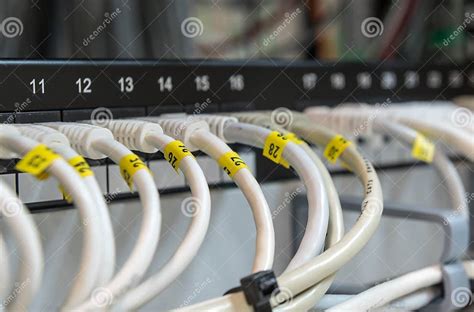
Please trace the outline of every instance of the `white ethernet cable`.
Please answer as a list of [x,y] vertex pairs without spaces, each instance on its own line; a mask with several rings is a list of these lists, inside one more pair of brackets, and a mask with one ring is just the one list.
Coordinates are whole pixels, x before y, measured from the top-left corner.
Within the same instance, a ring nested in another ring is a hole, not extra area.
[[395,120],[427,135],[428,137],[442,141],[447,146],[452,146],[455,150],[460,152],[471,161],[474,161],[474,136],[468,133],[440,124],[433,124],[424,120],[400,116],[396,116]]
[[308,115],[315,121],[332,129],[344,133],[352,133],[359,132],[369,134],[374,133],[379,133],[386,134],[401,142],[411,148],[411,155],[417,159],[431,164],[435,167],[447,188],[450,197],[452,209],[457,213],[467,215],[468,213],[468,204],[465,196],[466,192],[462,182],[462,180],[453,164],[441,149],[437,148],[421,134],[407,126],[392,121],[386,118],[372,115],[369,111],[350,109],[347,107],[342,110],[315,107],[307,110]]
[[[314,108],[308,112],[314,116],[315,121],[328,126],[338,127],[337,131],[352,133],[362,125],[366,133],[377,132],[387,134],[409,146],[412,146],[412,155],[417,158],[432,164],[437,170],[448,191],[450,197],[452,208],[457,215],[468,215],[468,205],[465,195],[465,190],[460,177],[453,164],[440,149],[435,149],[435,147],[421,135],[415,131],[405,126],[390,121],[384,118],[374,117],[362,111],[351,111],[347,109],[343,111],[329,110]],[[380,297],[374,297],[368,296],[360,301],[356,295],[354,298],[335,307],[335,309],[369,309],[382,306]],[[400,292],[392,292],[384,296],[384,302],[389,302],[400,297]],[[406,289],[407,287],[416,285],[416,280],[409,281],[408,277],[402,280],[407,282],[407,284],[400,287]],[[420,286],[417,290],[423,287],[427,287],[432,285]]]
[[81,311],[88,310],[94,310],[112,305],[117,298],[138,283],[144,275],[152,260],[158,244],[161,224],[161,217],[159,195],[154,180],[145,164],[134,154],[122,144],[116,141],[112,133],[107,129],[87,124],[60,122],[52,122],[42,124],[57,130],[66,136],[74,149],[84,156],[91,159],[100,159],[105,155],[120,166],[121,173],[130,188],[135,186],[139,195],[143,208],[141,229],[136,245],[123,266],[106,286],[95,289],[88,301],[82,304],[78,302],[75,307]]
[[[442,269],[440,265],[434,265],[415,271],[411,272],[375,286],[359,294],[354,296],[350,299],[327,310],[335,312],[337,311],[364,310],[364,311],[382,307],[388,304],[395,299],[404,297],[413,293],[424,294],[428,291],[427,287],[434,286],[442,282]],[[470,279],[474,279],[474,261],[463,261],[464,269]]]
[[[330,213],[327,242],[328,248],[334,245],[344,236],[344,225],[341,205],[339,199],[337,192],[331,177],[326,167],[312,149],[303,141],[301,141],[300,146],[306,152],[318,169],[322,176],[328,197]],[[277,130],[287,135],[288,131],[282,128],[274,123],[270,123],[268,118],[257,113],[245,113],[241,114],[237,113],[233,113],[230,115],[237,117],[241,117],[245,120],[249,119],[249,121],[253,124],[272,129]],[[305,303],[302,299],[302,294],[294,301],[290,299],[290,302],[282,305],[275,308],[275,310],[280,311],[306,310],[314,307],[313,302]],[[313,290],[305,293],[304,296],[308,298],[314,297],[313,293],[319,293],[324,294],[326,290],[332,283],[334,277],[330,277],[325,280],[326,281],[313,288]]]
[[[155,153],[160,149],[170,164],[175,170],[181,169],[190,187],[192,196],[186,204],[191,205],[195,212],[185,237],[173,255],[160,271],[124,295],[117,304],[118,310],[136,310],[154,298],[169,285],[184,271],[194,258],[203,242],[209,225],[211,208],[209,188],[203,172],[196,160],[183,143],[164,134],[162,128],[157,124],[139,120],[111,120],[103,125],[112,132],[116,140],[125,145],[132,150],[136,150],[146,153]],[[86,121],[89,123],[94,121]]]
[[[440,287],[432,286],[430,287],[426,287],[402,297],[379,308],[371,309],[371,311],[416,311],[424,307],[441,295]],[[338,295],[327,295],[322,298],[315,309],[317,311],[325,311],[354,297],[357,295]]]
[[[301,113],[291,112],[294,121],[283,125],[289,130],[294,132],[308,142],[327,147],[340,147],[336,160],[339,156],[345,163],[359,178],[364,186],[365,192],[365,197],[362,203],[362,212],[353,228],[336,244],[308,263],[297,269],[286,273],[278,278],[278,284],[292,294],[293,298],[289,304],[278,306],[277,298],[272,298],[272,304],[276,310],[286,310],[299,309],[306,310],[312,308],[326,292],[334,279],[334,273],[359,252],[365,245],[374,233],[379,223],[383,209],[383,198],[379,181],[373,166],[353,146],[345,144],[336,145],[334,141],[341,141],[339,136],[328,129],[316,125]],[[241,292],[191,306],[188,310],[201,309],[237,310],[249,309]],[[271,112],[256,112],[247,114],[247,118],[239,117],[242,122],[252,122],[256,116],[266,116],[267,120],[265,124],[272,123]]]
[[[284,157],[295,168],[306,183],[312,179],[316,180],[306,184],[309,196],[314,196],[315,193],[324,197],[326,196],[323,184],[318,182],[322,179],[316,178],[314,173],[318,171],[312,161],[293,141],[286,143],[286,147],[282,150]],[[265,135],[256,135],[251,125],[245,125],[245,127],[250,126],[249,138],[232,137],[236,131],[240,133],[241,129],[233,129],[234,131],[229,130],[229,126],[225,125],[224,121],[217,121],[217,117],[211,117],[215,121],[209,123],[214,133],[218,134],[232,142],[243,142],[245,144],[255,146],[262,146],[265,141],[267,136],[270,131],[261,127],[254,127],[260,129],[260,131],[266,130]],[[248,310],[249,308],[241,292],[234,293],[199,304],[184,308],[184,310],[205,310],[209,309],[226,310],[234,309],[239,311],[244,310]],[[288,284],[290,293],[293,293],[294,287],[303,287],[300,292],[312,285],[305,286],[300,284],[298,280],[287,279],[291,272],[299,271],[297,270],[284,273],[279,279],[279,284],[286,288]],[[318,253],[313,242],[313,246],[302,252],[310,252],[314,255]],[[271,304],[275,306],[279,304],[278,297],[273,297]],[[327,199],[321,199],[325,206],[327,215],[328,208]],[[317,190],[314,182],[317,182],[321,191]],[[339,238],[335,237],[331,242],[332,245]],[[220,117],[219,119],[229,120],[233,118]],[[323,241],[326,233],[326,228],[323,229]],[[229,124],[242,125],[234,121]],[[305,265],[299,268],[306,268],[310,261]],[[309,203],[314,205],[315,199]],[[343,228],[341,224],[339,231]],[[186,119],[181,122],[186,123]],[[200,119],[205,116],[199,116]],[[306,172],[307,168],[311,169]],[[279,135],[271,135],[276,137]],[[283,285],[281,282],[283,277]],[[285,283],[289,280],[289,284]],[[307,262],[303,259],[302,262]],[[304,272],[305,277],[307,272]]]
[[[216,136],[209,131],[209,127],[205,121],[193,121],[176,118],[169,119],[158,117],[145,117],[140,119],[150,122],[158,123],[162,128],[165,134],[176,138],[184,142],[187,147],[192,151],[197,150],[201,150],[219,163],[221,167],[235,168],[235,172],[228,171],[229,175],[240,189],[246,198],[252,211],[256,227],[256,248],[252,271],[255,272],[271,269],[274,260],[275,242],[273,222],[270,210],[259,184],[245,164],[236,153],[231,150],[229,146]],[[235,160],[234,164],[227,162],[231,157]]]
[[[101,228],[102,234],[101,239],[103,255],[101,269],[98,273],[96,287],[104,286],[112,277],[115,269],[115,242],[111,219],[104,197],[93,172],[84,158],[71,148],[68,140],[65,135],[52,128],[36,124],[14,124],[13,126],[20,131],[21,134],[46,145],[64,158],[78,172],[90,193],[94,198],[96,205],[95,209],[102,222]],[[80,277],[75,281],[80,284]]]
[[[435,125],[440,123],[454,130],[464,130],[470,134],[474,133],[474,124],[473,113],[468,108],[460,107],[453,102],[445,101],[422,102],[416,101],[418,102],[412,102],[394,103],[385,109],[393,113],[395,111],[397,115],[407,116],[411,118],[419,119],[427,121]],[[461,99],[457,101],[464,102]]]
[[[293,167],[302,180],[307,191],[308,205],[308,219],[304,235],[296,253],[287,266],[286,271],[291,270],[301,265],[320,253],[323,249],[325,242],[328,227],[329,217],[329,208],[328,199],[322,176],[312,160],[305,151],[298,146],[301,142],[297,140],[293,140],[283,137],[287,141],[285,146],[279,146],[278,139],[273,142],[269,141],[273,136],[278,137],[278,133],[262,127],[244,123],[239,123],[237,118],[202,114],[196,117],[200,119],[204,120],[208,123],[213,132],[226,142],[239,143],[255,147],[262,148],[264,152],[268,149],[271,156],[279,155]],[[271,153],[273,144],[274,153]],[[280,147],[280,151],[276,150]]]
[[[5,305],[7,309],[12,311],[27,310],[30,303],[39,289],[42,278],[44,262],[40,236],[33,219],[26,208],[17,196],[4,182],[0,180],[0,214],[14,236],[16,243],[20,252],[20,267],[17,279],[22,287],[21,292],[16,293],[17,289],[13,289],[11,294],[4,297],[1,293],[2,307]],[[0,253],[6,252],[5,246],[2,238],[1,243]],[[9,287],[8,274],[5,281],[2,280],[3,287]],[[1,255],[0,259],[8,258],[8,254],[6,253]],[[8,269],[8,262],[2,263],[2,270],[4,265]]]
[[[418,112],[408,109],[415,106],[413,105],[425,102],[411,102],[407,109],[402,105],[392,108],[393,105],[386,107],[371,105],[356,103],[347,103],[339,106],[335,110],[363,111],[372,116],[386,117],[396,122],[401,123],[422,133],[432,139],[440,140],[445,146],[453,148],[456,151],[461,153],[471,161],[474,161],[474,137],[468,132],[455,127],[446,122],[433,122],[425,117],[430,114],[428,110],[418,111]],[[306,112],[311,115],[316,116],[319,112],[313,108],[309,108]]]
[[[327,243],[329,248],[330,247],[337,243],[344,235],[344,225],[341,206],[337,192],[329,172],[321,160],[309,146],[306,142],[301,141],[300,146],[306,152],[318,169],[322,176],[328,197],[330,213]],[[270,121],[270,119],[259,113],[230,113],[230,115],[238,119],[240,118],[244,121],[267,128],[279,131],[286,135],[290,132],[275,123]],[[291,311],[295,309],[300,309],[302,310],[314,307],[314,304],[310,303],[306,306],[302,304],[301,295],[296,302],[290,301],[291,303],[279,306],[274,310],[283,311]],[[317,286],[313,290],[313,292],[321,292],[326,285],[327,289],[333,281],[334,277],[326,279],[325,285],[321,284]],[[311,292],[306,292],[305,296],[309,298],[312,297]],[[320,295],[324,294],[325,291]]]
[[[78,278],[82,281],[79,283],[75,283],[71,289],[66,300],[66,305],[82,302],[88,296],[94,287],[100,267],[102,257],[100,239],[101,225],[100,220],[96,217],[95,205],[91,196],[82,190],[87,189],[77,172],[62,158],[57,154],[53,152],[43,144],[39,144],[35,141],[19,134],[18,130],[10,126],[3,125],[0,130],[0,147],[2,158],[13,158],[19,155],[22,160],[17,164],[16,168],[21,171],[37,176],[52,175],[57,178],[66,192],[70,195],[79,211],[82,219],[88,221],[83,223],[84,229],[84,240],[81,260]],[[7,157],[9,151],[13,156]]]

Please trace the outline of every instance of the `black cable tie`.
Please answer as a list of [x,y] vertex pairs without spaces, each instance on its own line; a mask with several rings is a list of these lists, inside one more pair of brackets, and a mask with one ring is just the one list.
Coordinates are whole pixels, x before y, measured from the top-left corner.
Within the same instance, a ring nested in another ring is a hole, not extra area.
[[270,300],[272,296],[277,294],[280,292],[276,277],[272,270],[267,270],[263,271],[257,272],[245,277],[240,280],[241,284],[240,288],[244,293],[247,303],[253,307],[255,312],[271,312],[272,310]]

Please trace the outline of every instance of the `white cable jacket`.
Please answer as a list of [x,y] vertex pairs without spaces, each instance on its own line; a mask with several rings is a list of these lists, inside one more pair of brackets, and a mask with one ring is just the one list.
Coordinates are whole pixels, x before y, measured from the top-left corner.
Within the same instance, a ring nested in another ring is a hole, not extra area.
[[[102,250],[102,265],[97,277],[96,287],[104,286],[113,277],[115,266],[115,238],[108,208],[101,190],[95,176],[88,176],[82,178],[83,181],[93,198],[96,205],[95,208],[102,223],[101,229],[102,231],[102,237],[101,242],[103,243]],[[68,160],[79,155],[79,154],[67,145],[53,143],[49,146],[64,158]]]
[[335,306],[327,311],[360,311],[364,310],[365,311],[381,307],[391,302],[395,298],[400,298],[417,291],[423,288],[435,285],[442,281],[442,273],[439,265],[433,266],[409,273],[373,287],[355,296],[341,304]]
[[[275,248],[275,242],[273,222],[270,210],[259,184],[249,170],[245,168],[238,171],[233,177],[234,181],[246,198],[252,210],[257,232],[256,237],[256,251],[252,271],[255,272],[271,269],[273,263]],[[217,160],[224,154],[232,150],[227,145],[216,136],[208,131],[202,130],[198,130],[191,134],[190,141],[202,151]]]
[[[299,248],[287,267],[286,271],[293,269],[301,265],[320,253],[324,247],[329,219],[329,212],[328,199],[322,178],[317,168],[305,152],[296,144],[289,142],[283,152],[283,156],[295,170],[303,181],[307,190],[308,204],[308,221],[306,225],[306,229]],[[272,131],[265,128],[243,123],[231,123],[224,129],[224,135],[227,140],[257,147],[262,148],[267,137]]]
[[[452,202],[453,209],[460,213],[465,214],[467,213],[467,204],[463,194],[465,194],[461,179],[454,167],[447,157],[438,149],[436,149],[433,165],[439,170],[441,176],[445,182]],[[386,133],[402,141],[411,147],[417,135],[416,132],[404,126],[386,120],[382,120],[379,118],[372,118],[374,131]],[[368,295],[359,301],[364,303],[364,306],[357,306],[357,296],[342,305],[335,307],[335,309],[361,309],[366,310],[382,306],[383,305],[380,301],[380,297],[373,297],[372,295]],[[389,302],[398,298],[400,294],[391,292],[393,293],[386,294],[383,302]],[[406,288],[405,285],[398,284],[400,288]],[[419,287],[424,287],[423,284]]]
[[[97,282],[96,286],[102,286],[112,278],[115,267],[115,240],[109,213],[108,208],[105,202],[104,197],[94,176],[83,177],[83,181],[86,185],[96,204],[96,209],[102,222],[102,238],[101,243],[103,244],[102,252],[103,252],[101,269],[97,278]],[[76,151],[71,148],[68,138],[63,134],[57,130],[43,125],[33,124],[15,124],[14,127],[19,130],[21,134],[41,143],[45,144],[51,148],[65,159],[69,160],[79,155]]]
[[[436,298],[441,294],[439,287],[428,287],[412,293],[379,308],[374,309],[370,311],[415,311],[420,309],[428,304]],[[326,311],[332,307],[342,303],[349,300],[355,296],[353,295],[325,295],[318,304],[315,310],[318,311]]]
[[[83,222],[84,232],[83,247],[79,271],[64,304],[66,307],[71,305],[77,304],[86,298],[92,290],[95,284],[102,259],[101,244],[97,238],[100,237],[101,229],[100,219],[96,217],[95,205],[89,194],[83,191],[86,187],[77,173],[64,159],[60,158],[53,161],[53,162],[46,172],[56,178],[71,196],[81,215],[81,219],[88,222]],[[21,156],[25,154],[37,145],[36,142],[25,137],[14,135],[0,135],[0,143],[12,151]]]
[[[4,182],[0,180],[0,213],[14,237],[20,253],[20,267],[16,279],[22,287],[20,292],[16,293],[19,289],[13,289],[13,292],[6,298],[1,299],[9,299],[4,301],[7,305],[7,309],[13,311],[22,311],[27,310],[30,303],[40,287],[43,271],[44,260],[43,255],[40,236],[35,224],[27,209],[16,195]],[[6,250],[3,244],[0,252],[5,252]],[[8,283],[8,274],[5,281],[6,286],[10,286]],[[1,258],[8,257],[8,254],[3,254]],[[2,263],[4,265],[8,268],[8,263]]]
[[[142,218],[142,223],[138,239],[130,255],[120,270],[106,286],[100,289],[86,302],[79,306],[77,309],[82,311],[89,310],[95,310],[111,305],[132,287],[136,285],[143,277],[151,263],[159,241],[161,222],[161,217],[159,197],[156,186],[152,177],[148,170],[142,169],[135,173],[133,179],[133,183],[137,190],[143,207]],[[101,138],[92,142],[93,148],[99,152],[106,155],[116,163],[120,163],[121,158],[132,153],[131,151],[121,144],[114,140]],[[98,303],[94,295],[107,297],[106,304],[102,302]]]
[[[187,156],[181,160],[180,167],[191,190],[192,197],[189,202],[182,204],[196,205],[191,223],[183,240],[173,255],[157,274],[152,276],[138,286],[127,293],[120,301],[117,305],[117,310],[124,311],[136,310],[151,300],[155,297],[175,280],[187,267],[196,255],[204,240],[209,225],[211,206],[209,188],[203,172],[199,166],[195,158],[191,156]],[[145,139],[151,146],[156,147],[163,151],[168,143],[175,140],[167,135],[150,134]]]
[[[337,192],[331,177],[327,169],[319,158],[307,144],[303,143],[302,147],[313,160],[313,161],[320,171],[323,178],[328,195],[330,212],[327,243],[329,247],[334,246],[344,235],[344,223],[342,210]],[[322,297],[327,291],[335,279],[335,274],[329,276],[316,285],[300,294],[295,298],[289,301],[289,303],[285,303],[274,308],[274,311],[305,311],[313,308],[318,299]]]
[[[420,270],[420,274],[408,274],[401,278],[397,278],[391,281],[399,288],[405,292],[395,291],[390,291],[384,294],[382,297],[378,296],[374,297],[374,293],[370,289],[335,307],[330,311],[338,311],[346,309],[372,309],[381,306],[410,293],[436,284],[438,279],[440,280],[442,274],[438,266]],[[468,215],[468,207],[465,195],[465,191],[461,179],[454,166],[440,149],[436,149],[433,161],[433,165],[438,171],[447,188],[451,201],[452,208],[456,213]],[[395,124],[385,120],[381,120],[377,119],[373,126],[379,131],[389,134],[408,145],[412,145],[416,137],[416,132],[404,126]],[[426,279],[419,279],[421,274],[426,274]],[[385,289],[381,286],[381,290]]]
[[[284,287],[295,296],[309,288],[318,289],[316,284],[333,274],[359,252],[373,235],[380,221],[383,208],[383,198],[380,183],[373,167],[365,158],[360,155],[354,147],[348,147],[340,156],[359,178],[364,186],[365,192],[365,197],[362,203],[362,212],[353,228],[335,246],[330,248],[298,269],[283,274],[278,280],[280,287]],[[295,120],[289,129],[307,141],[325,147],[336,134],[328,129],[317,126],[303,115],[294,113]],[[213,299],[181,309],[185,311],[207,310],[224,311],[249,311],[250,307],[246,303],[242,292],[236,293]],[[274,297],[271,302],[274,307],[278,304]],[[317,303],[318,297],[312,303],[312,307]],[[324,293],[317,292],[314,294],[322,296]]]
[[[301,146],[310,157],[318,168],[322,175],[327,192],[329,201],[330,214],[327,240],[329,247],[334,245],[344,236],[344,226],[341,208],[337,192],[334,185],[331,177],[326,167],[310,147],[304,142]],[[330,275],[318,284],[300,294],[295,298],[284,304],[274,308],[275,311],[283,311],[306,310],[313,308],[316,302],[327,292],[336,275]],[[263,113],[233,113],[232,116],[238,117],[241,121],[265,127],[272,128],[284,133],[288,131],[281,128],[276,119],[266,117]],[[286,118],[283,122],[287,120]]]
[[474,136],[462,131],[454,129],[450,127],[439,124],[434,125],[431,123],[412,118],[401,117],[397,117],[396,120],[402,123],[407,126],[415,129],[421,132],[434,139],[437,139],[441,141],[447,146],[451,146],[457,151],[461,152],[465,156],[471,161],[474,161]]
[[[440,148],[436,147],[432,164],[436,169],[442,181],[446,186],[451,203],[452,209],[457,213],[466,215],[466,219],[469,212],[468,203],[465,195],[466,193],[462,180],[454,165]],[[405,144],[408,148],[412,147],[417,136],[417,132],[414,130],[404,125],[395,123],[385,119],[378,118],[374,120],[374,129],[378,131],[389,135]]]

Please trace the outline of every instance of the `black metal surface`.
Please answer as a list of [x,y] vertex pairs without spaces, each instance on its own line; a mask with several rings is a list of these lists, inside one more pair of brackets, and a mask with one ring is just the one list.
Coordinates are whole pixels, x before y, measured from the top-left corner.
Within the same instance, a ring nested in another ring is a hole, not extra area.
[[[269,109],[281,106],[300,110],[307,105],[337,103],[341,101],[370,101],[389,99],[393,102],[416,99],[443,99],[466,93],[473,93],[474,75],[472,63],[460,65],[435,65],[427,64],[413,65],[396,63],[366,64],[341,63],[337,64],[319,64],[313,61],[286,62],[282,61],[177,61],[98,61],[64,60],[44,61],[6,60],[0,62],[0,112],[48,110],[61,110],[77,108],[116,107],[147,107],[150,114],[164,106],[179,107],[179,111],[185,111],[185,106],[203,102],[208,99],[213,106],[217,105],[220,110],[229,110],[225,107],[234,103],[244,103],[243,108],[249,105],[256,109]],[[419,85],[413,88],[404,87],[405,74],[410,71],[419,74]],[[369,73],[373,84],[367,89],[359,88],[357,78],[359,73]],[[119,79],[133,78],[133,90],[122,92]],[[312,73],[317,76],[316,84],[310,89],[306,88],[303,79]],[[440,78],[440,85],[430,88],[429,83],[435,76]],[[160,88],[158,81],[161,76],[165,81],[170,77],[171,83]],[[344,88],[337,88],[333,81],[345,81]],[[396,83],[385,89],[382,84],[393,81],[395,77]],[[460,86],[451,79],[457,74],[461,82]],[[78,82],[81,78],[82,94],[78,90]],[[201,89],[197,90],[197,82],[200,78]],[[36,92],[33,94],[33,78]],[[90,78],[90,85],[84,80]],[[44,78],[44,84],[40,83]]]

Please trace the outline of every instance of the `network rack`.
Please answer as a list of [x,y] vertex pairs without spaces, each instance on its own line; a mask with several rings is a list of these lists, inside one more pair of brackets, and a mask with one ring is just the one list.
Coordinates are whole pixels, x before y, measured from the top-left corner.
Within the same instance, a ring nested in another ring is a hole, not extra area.
[[[0,62],[0,121],[7,123],[16,123],[58,121],[73,121],[90,119],[93,111],[99,107],[107,108],[115,118],[122,118],[169,113],[185,112],[190,114],[252,110],[271,110],[281,107],[297,110],[313,105],[335,105],[341,102],[396,102],[416,100],[437,100],[450,99],[458,95],[474,93],[474,63],[458,64],[411,64],[387,62],[366,64],[360,63],[320,63],[313,61],[264,61],[164,60],[156,61],[148,60],[134,61],[114,60],[54,60],[48,61],[26,60],[7,60]],[[257,154],[255,167],[257,179],[262,182],[291,178],[291,174]],[[64,200],[30,203],[29,207],[35,212],[67,206]],[[19,175],[14,169],[14,162],[5,162],[1,163],[2,174]],[[143,155],[147,161],[163,158],[161,153],[151,156]],[[92,165],[109,167],[109,163],[105,161],[92,161]],[[128,198],[134,194],[125,193],[115,196],[112,200]],[[389,166],[384,169],[397,168],[413,164],[402,163]],[[213,187],[229,187],[229,181],[225,181]],[[169,189],[165,192],[183,191],[185,187]],[[18,179],[15,179],[18,193]]]

